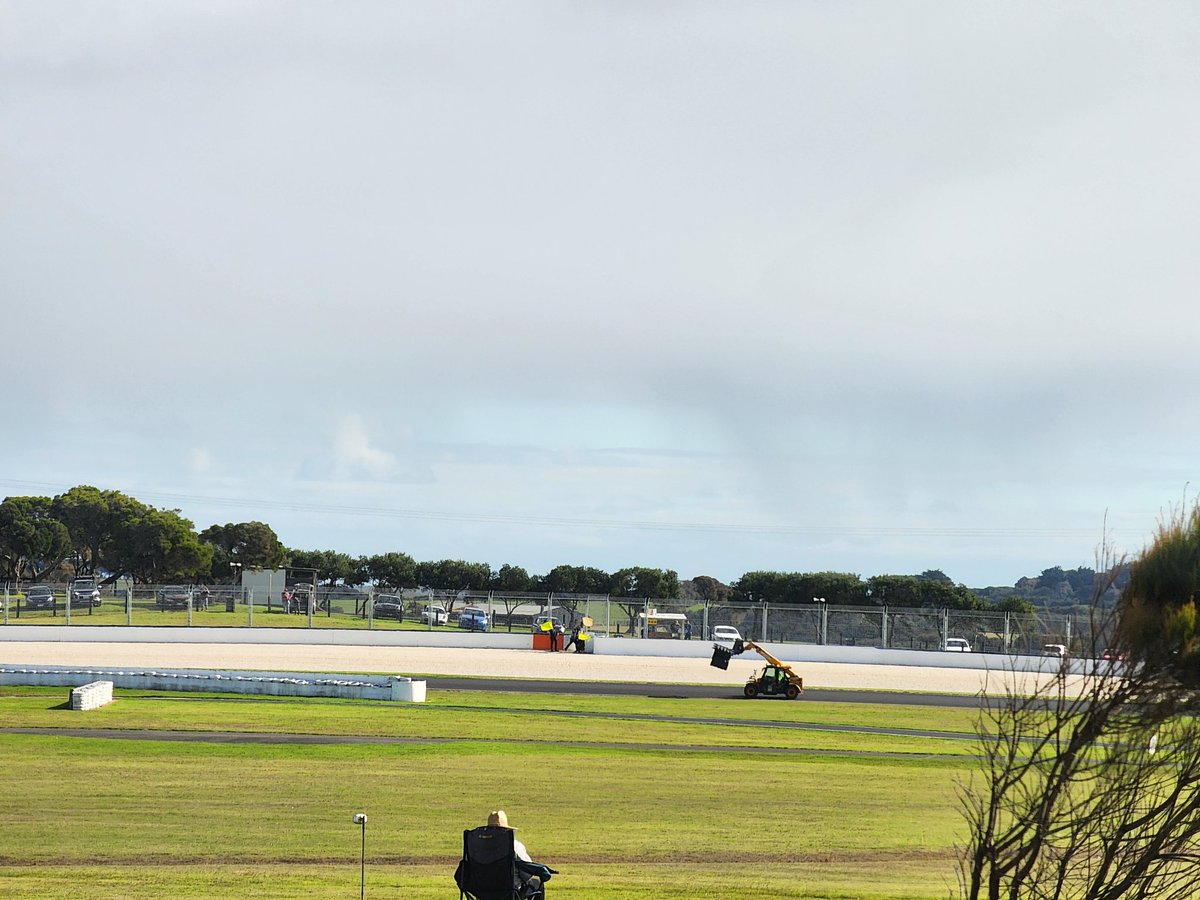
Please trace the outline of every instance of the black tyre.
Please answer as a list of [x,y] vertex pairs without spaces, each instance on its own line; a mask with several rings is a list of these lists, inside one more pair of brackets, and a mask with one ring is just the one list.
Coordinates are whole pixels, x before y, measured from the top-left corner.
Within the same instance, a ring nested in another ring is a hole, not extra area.
[[749,699],[754,699],[758,694],[758,686],[754,683],[747,683],[744,688],[744,696]]
[[796,699],[800,694],[800,688],[794,684],[789,684],[785,692],[787,699],[792,700]]

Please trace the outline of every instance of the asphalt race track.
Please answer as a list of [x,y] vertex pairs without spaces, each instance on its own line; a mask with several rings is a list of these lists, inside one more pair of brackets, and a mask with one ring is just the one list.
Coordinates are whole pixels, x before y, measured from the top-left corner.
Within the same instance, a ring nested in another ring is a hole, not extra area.
[[[590,695],[613,695],[689,699],[728,699],[747,702],[739,689],[721,685],[706,685],[651,683],[551,681],[547,680],[513,679],[462,678],[435,676],[426,678],[428,690],[483,691],[526,693],[572,693]],[[807,689],[798,701],[790,701],[780,698],[760,698],[752,702],[834,702],[929,706],[952,708],[979,708],[981,699],[974,695],[829,689]]]

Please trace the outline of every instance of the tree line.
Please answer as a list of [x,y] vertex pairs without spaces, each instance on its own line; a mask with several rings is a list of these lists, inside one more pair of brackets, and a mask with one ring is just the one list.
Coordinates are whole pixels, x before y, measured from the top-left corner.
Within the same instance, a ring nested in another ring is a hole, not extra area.
[[8,581],[64,580],[75,575],[96,575],[109,582],[128,577],[136,583],[164,583],[183,580],[207,584],[233,580],[242,569],[283,568],[314,573],[321,584],[374,585],[384,590],[424,587],[446,590],[595,594],[619,597],[674,598],[709,604],[737,602],[808,605],[817,597],[831,604],[1025,611],[1030,606],[1017,594],[990,600],[954,581],[938,569],[915,575],[878,575],[865,579],[854,573],[751,571],[729,584],[703,574],[682,582],[675,570],[636,565],[609,572],[592,566],[558,565],[541,575],[509,562],[494,569],[489,563],[449,559],[422,562],[399,550],[365,557],[331,550],[304,550],[285,547],[269,524],[256,521],[212,525],[200,531],[177,510],[155,508],[123,493],[84,485],[54,497],[9,497],[0,502],[0,568]]

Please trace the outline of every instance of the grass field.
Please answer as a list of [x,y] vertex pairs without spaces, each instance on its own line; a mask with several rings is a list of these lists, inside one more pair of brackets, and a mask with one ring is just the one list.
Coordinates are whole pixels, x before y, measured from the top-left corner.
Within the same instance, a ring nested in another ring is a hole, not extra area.
[[[122,601],[106,599],[100,607],[73,609],[70,619],[72,625],[122,625],[187,627],[189,613],[185,610],[158,610],[151,601],[134,600],[131,619]],[[390,618],[367,619],[353,614],[352,608],[347,610],[336,607],[331,615],[322,611],[313,615],[313,627],[332,628],[392,630],[429,630],[429,626],[407,619],[399,623]],[[227,612],[223,604],[214,603],[206,610],[192,610],[191,625],[198,627],[246,627],[249,619],[247,607],[240,603],[234,612]],[[253,627],[292,628],[307,628],[308,614],[284,614],[277,605],[272,611],[265,606],[255,606],[253,613]],[[65,609],[60,608],[56,615],[48,611],[25,611],[17,618],[14,606],[9,612],[8,625],[67,626]],[[453,626],[438,626],[432,630],[458,630]]]
[[[63,709],[65,689],[6,688],[0,692],[0,726],[10,729],[118,729],[134,739],[6,732],[0,736],[0,770],[5,796],[0,808],[0,896],[104,898],[197,897],[355,897],[359,888],[359,829],[349,821],[354,811],[368,812],[366,895],[438,899],[458,894],[451,879],[464,828],[479,824],[491,808],[504,807],[533,854],[561,871],[549,885],[552,897],[648,898],[652,897],[943,898],[955,891],[955,843],[962,831],[954,785],[972,771],[971,742],[943,734],[971,732],[969,711],[866,705],[439,692],[423,705],[317,700],[255,699],[118,691],[116,704],[88,714]],[[231,737],[159,741],[177,731],[228,732],[245,741],[290,734],[271,743],[231,743]],[[892,735],[872,730],[891,727],[936,734]],[[315,735],[355,742],[307,744]]]

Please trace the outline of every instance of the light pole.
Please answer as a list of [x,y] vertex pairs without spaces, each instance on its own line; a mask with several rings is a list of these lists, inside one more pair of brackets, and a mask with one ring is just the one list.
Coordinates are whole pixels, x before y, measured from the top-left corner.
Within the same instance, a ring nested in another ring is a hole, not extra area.
[[823,645],[827,644],[827,617],[826,613],[827,609],[826,602],[826,598],[822,598],[814,597],[812,602],[820,604],[819,609],[819,620],[818,625],[819,643]]
[[232,613],[236,607],[236,591],[241,588],[243,580],[242,576],[244,569],[244,564],[239,561],[231,561],[230,566],[232,574],[232,581],[229,594],[226,600],[226,610]]
[[361,836],[360,879],[360,900],[365,897],[365,829],[367,821],[367,815],[364,813],[355,813],[352,819],[353,823],[361,826]]

